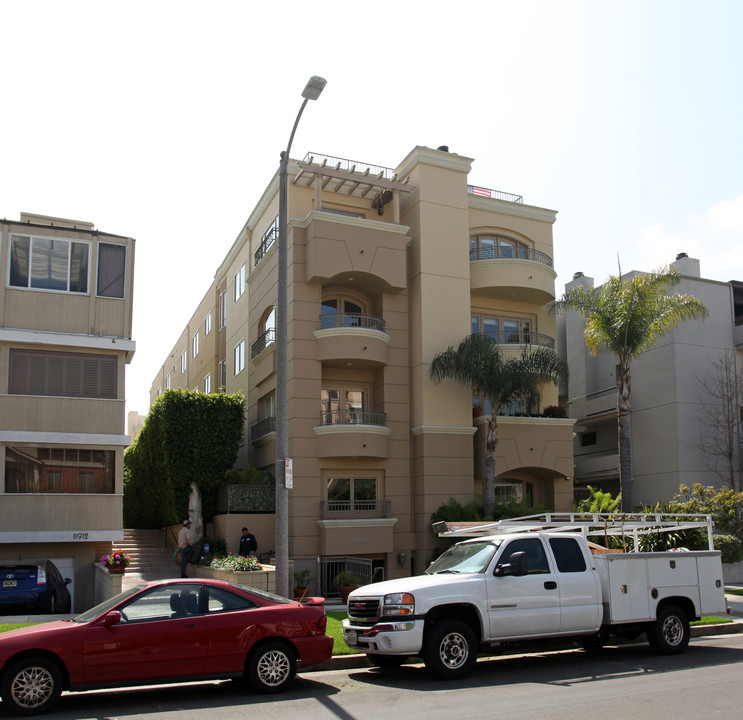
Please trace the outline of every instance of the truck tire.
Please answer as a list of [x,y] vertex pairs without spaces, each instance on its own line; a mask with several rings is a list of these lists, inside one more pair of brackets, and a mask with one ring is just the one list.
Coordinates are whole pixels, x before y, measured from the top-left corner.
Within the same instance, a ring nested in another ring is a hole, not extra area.
[[446,680],[462,678],[468,674],[473,668],[477,658],[477,642],[474,634],[470,627],[460,620],[444,620],[434,624],[428,629],[424,638],[422,657],[428,671],[437,678]]
[[656,653],[666,655],[683,653],[687,647],[690,637],[690,626],[686,614],[677,606],[668,604],[659,610],[655,622],[650,624],[647,630],[647,636],[650,646]]

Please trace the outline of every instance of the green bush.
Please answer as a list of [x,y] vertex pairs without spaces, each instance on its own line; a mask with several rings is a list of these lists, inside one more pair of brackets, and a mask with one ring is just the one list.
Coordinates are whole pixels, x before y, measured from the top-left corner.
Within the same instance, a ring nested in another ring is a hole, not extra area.
[[214,558],[209,566],[213,569],[220,569],[235,572],[241,572],[258,571],[263,569],[259,561],[256,557],[248,557],[237,555],[227,555],[229,556]]
[[743,561],[743,543],[739,538],[729,535],[716,535],[713,537],[715,549],[721,551],[723,563],[733,563]]

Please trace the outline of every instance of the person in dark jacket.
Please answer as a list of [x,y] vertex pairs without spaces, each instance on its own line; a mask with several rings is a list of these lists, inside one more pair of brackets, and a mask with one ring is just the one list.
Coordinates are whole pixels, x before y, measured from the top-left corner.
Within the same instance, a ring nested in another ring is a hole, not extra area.
[[250,556],[254,556],[257,550],[257,541],[254,535],[249,532],[247,527],[242,527],[242,535],[239,544],[239,554],[246,557]]

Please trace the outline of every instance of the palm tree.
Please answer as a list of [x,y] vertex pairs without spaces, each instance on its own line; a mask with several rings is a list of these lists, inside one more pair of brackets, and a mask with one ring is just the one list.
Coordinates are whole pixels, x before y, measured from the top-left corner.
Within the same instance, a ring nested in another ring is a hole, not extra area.
[[575,286],[551,306],[557,309],[574,311],[586,321],[584,335],[588,348],[594,357],[602,344],[619,358],[617,385],[618,435],[620,463],[620,482],[623,512],[632,512],[631,420],[630,409],[630,363],[681,321],[707,317],[707,309],[703,302],[691,295],[667,294],[668,289],[676,285],[681,279],[677,271],[666,267],[650,273],[629,277],[612,276],[599,288]]
[[488,425],[485,464],[485,516],[493,516],[495,502],[495,450],[497,443],[497,409],[506,404],[517,400],[527,412],[537,408],[540,397],[540,386],[547,381],[557,382],[568,374],[564,360],[554,351],[544,347],[533,350],[522,349],[521,356],[505,360],[499,346],[493,337],[483,334],[474,334],[465,338],[456,349],[451,346],[433,358],[430,370],[430,378],[437,383],[448,378],[455,379],[463,385],[468,386],[491,401],[493,410]]

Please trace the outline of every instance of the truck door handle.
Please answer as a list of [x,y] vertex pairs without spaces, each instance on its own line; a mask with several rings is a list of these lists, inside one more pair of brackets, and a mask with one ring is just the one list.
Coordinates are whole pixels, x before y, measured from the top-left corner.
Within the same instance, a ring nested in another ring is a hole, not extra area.
[[553,590],[557,588],[557,584],[556,581],[545,581],[544,584],[544,588],[548,590]]

